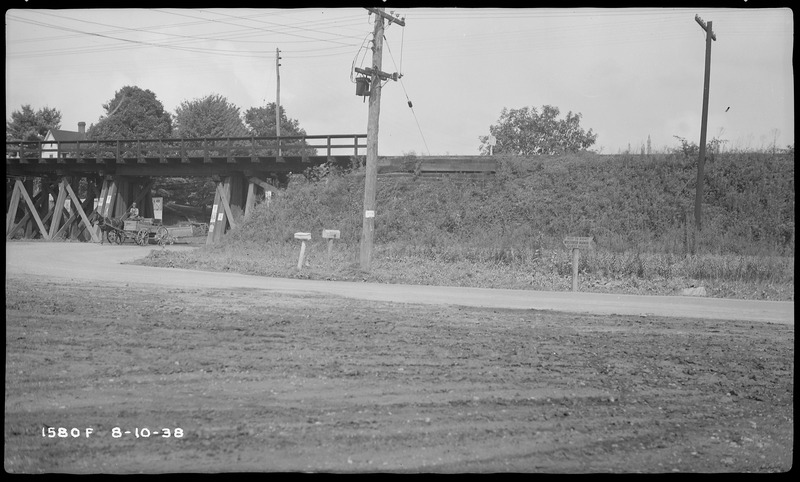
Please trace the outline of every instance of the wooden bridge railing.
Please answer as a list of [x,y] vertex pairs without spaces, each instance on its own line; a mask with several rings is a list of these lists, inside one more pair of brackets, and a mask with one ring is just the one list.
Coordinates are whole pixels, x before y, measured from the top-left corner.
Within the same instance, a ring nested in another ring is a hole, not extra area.
[[337,135],[319,135],[268,137],[247,137],[139,139],[61,141],[6,141],[6,159],[108,159],[179,158],[183,160],[190,158],[221,158],[248,157],[254,161],[260,157],[296,156],[300,157],[317,156],[319,151],[323,150],[327,156],[342,155],[359,156],[359,149],[364,149],[361,155],[365,155],[366,143],[366,134],[341,134]]

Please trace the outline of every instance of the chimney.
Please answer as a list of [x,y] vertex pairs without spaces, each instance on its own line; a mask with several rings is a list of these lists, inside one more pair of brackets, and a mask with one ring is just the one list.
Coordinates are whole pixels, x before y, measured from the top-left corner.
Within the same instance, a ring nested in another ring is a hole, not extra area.
[[85,138],[85,127],[86,123],[84,122],[79,122],[78,125],[79,133],[81,137],[81,138]]

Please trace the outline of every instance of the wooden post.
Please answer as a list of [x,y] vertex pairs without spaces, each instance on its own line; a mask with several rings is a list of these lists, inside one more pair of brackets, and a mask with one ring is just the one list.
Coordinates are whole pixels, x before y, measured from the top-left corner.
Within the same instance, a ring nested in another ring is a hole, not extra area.
[[212,213],[209,225],[209,231],[206,244],[213,244],[221,240],[229,221],[233,222],[230,210],[229,200],[230,196],[230,177],[223,181],[217,181],[215,197]]
[[578,292],[578,267],[579,263],[580,251],[578,248],[573,248],[572,253],[572,288],[573,292]]
[[67,177],[62,177],[59,186],[59,191],[54,208],[53,215],[50,227],[50,232],[48,238],[49,240],[53,240],[56,233],[58,231],[60,222],[62,218],[67,192],[66,185],[67,187],[69,181]]
[[221,208],[219,207],[220,201],[220,197],[219,190],[215,190],[215,197],[210,217],[206,244],[214,244],[215,238],[215,232],[217,229],[218,220],[217,222],[217,211]]
[[[47,231],[44,226],[43,221],[41,220],[34,201],[29,196],[25,189],[24,185],[18,180],[16,180],[14,189],[19,191],[30,211],[26,214],[26,218],[32,218],[38,227],[43,238],[47,239]],[[19,226],[16,228],[13,227],[7,234],[7,239],[12,236]],[[38,201],[40,201],[44,191],[43,191],[38,194]],[[30,233],[25,233],[25,238],[30,237]],[[24,217],[20,224],[26,220]]]
[[301,248],[297,267],[299,271],[300,270],[301,270],[305,255],[305,251],[306,247],[305,241],[301,241]]
[[340,230],[322,230],[322,239],[328,239],[327,248],[327,266],[329,270],[331,261],[333,245],[334,239],[340,239]]
[[130,185],[129,179],[123,176],[115,176],[114,181],[114,190],[115,196],[112,197],[113,204],[111,207],[109,217],[120,218],[127,214]]
[[[371,83],[372,87],[370,91],[368,119],[367,148],[365,175],[365,184],[362,233],[360,249],[360,265],[362,270],[367,271],[371,270],[371,262],[373,247],[377,175],[379,118],[380,114],[381,82],[378,72],[382,67],[382,51],[384,32],[383,16],[376,13],[373,41],[373,58],[372,67],[375,71]],[[377,10],[384,12],[383,8]]]
[[15,225],[16,216],[19,205],[20,193],[16,183],[20,181],[15,181],[7,214],[6,231],[6,236],[10,235],[12,227]]
[[[365,172],[365,184],[363,222],[360,250],[360,264],[363,271],[370,271],[373,246],[377,176],[379,123],[381,91],[381,80],[390,78],[394,80],[398,79],[397,73],[390,75],[381,71],[382,65],[382,52],[384,33],[384,17],[392,23],[405,26],[404,21],[386,13],[384,8],[368,8],[376,16],[373,37],[373,57],[372,68],[367,71],[372,75],[369,102],[367,141],[367,150]],[[360,73],[365,70],[356,68],[356,71]]]
[[305,256],[305,252],[306,246],[305,241],[311,239],[311,233],[303,233],[299,232],[294,234],[295,239],[301,240],[301,248],[299,257],[298,262],[297,269],[301,271]]
[[277,148],[276,157],[281,157],[280,138],[281,134],[280,127],[280,72],[279,68],[281,64],[280,63],[280,50],[276,47],[276,79],[277,83],[276,96],[275,113],[276,111],[276,126]]
[[568,249],[572,249],[572,292],[578,292],[578,271],[580,252],[580,248],[587,249],[591,248],[593,237],[566,237],[564,240],[564,244]]
[[252,181],[248,181],[248,185],[246,199],[245,204],[244,215],[246,219],[250,217],[254,208],[256,195],[255,194],[256,185]]
[[695,226],[697,231],[700,231],[702,227],[702,206],[704,175],[704,165],[706,154],[706,141],[708,110],[711,58],[711,42],[716,40],[711,21],[706,24],[699,16],[695,16],[695,20],[706,33],[704,84],[701,129],[696,186],[695,207]]
[[[31,213],[26,213],[26,219],[24,227],[23,238],[29,238],[35,228],[35,224],[31,216],[29,214]],[[29,193],[34,199],[34,203],[37,198],[38,199],[35,195],[34,188],[34,182],[32,178],[27,178],[23,183],[23,193]]]

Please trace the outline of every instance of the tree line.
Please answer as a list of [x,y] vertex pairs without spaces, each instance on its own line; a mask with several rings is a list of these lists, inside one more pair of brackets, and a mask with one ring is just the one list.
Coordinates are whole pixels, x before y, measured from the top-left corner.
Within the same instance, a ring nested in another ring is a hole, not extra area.
[[[176,109],[174,114],[168,112],[152,91],[134,86],[125,86],[115,93],[114,97],[102,106],[106,113],[86,129],[88,140],[226,137],[264,137],[276,135],[275,103],[250,108],[242,115],[239,108],[222,95],[213,94],[197,99],[182,102]],[[6,141],[42,141],[50,129],[61,129],[61,114],[57,109],[46,107],[36,111],[29,105],[23,105],[20,110],[15,110],[7,121]],[[287,116],[285,110],[281,105],[280,112],[280,136],[305,136],[306,132],[300,126],[298,121]],[[303,154],[305,144],[298,142],[294,149],[284,149],[295,155]]]
[[[86,129],[87,140],[185,138],[222,137],[267,137],[276,135],[275,103],[249,109],[242,115],[239,108],[222,95],[213,94],[197,99],[182,102],[173,113],[168,112],[152,91],[134,86],[125,86],[115,93],[114,97],[102,106],[105,112],[98,120]],[[22,105],[20,109],[12,112],[6,124],[6,141],[43,141],[50,129],[61,129],[61,112],[54,108],[46,107],[35,111],[30,105]],[[174,178],[158,178],[154,186],[154,194],[164,197],[170,202],[207,208],[213,200],[215,184],[208,178],[200,177]],[[280,136],[306,136],[305,131],[296,119],[289,118],[282,106],[280,112]],[[282,154],[287,155],[314,155],[316,150],[307,146],[303,140],[282,141]]]

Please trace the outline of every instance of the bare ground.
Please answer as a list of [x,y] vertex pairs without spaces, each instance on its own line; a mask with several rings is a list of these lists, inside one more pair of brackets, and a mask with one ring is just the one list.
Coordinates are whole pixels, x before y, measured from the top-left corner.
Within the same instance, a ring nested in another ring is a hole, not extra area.
[[[119,283],[88,284],[53,278],[6,276],[5,471],[15,473],[67,472],[82,473],[277,471],[368,472],[773,472],[790,470],[793,460],[794,325],[635,316],[566,314],[528,310],[504,310],[362,301],[331,296],[280,294],[261,290],[195,289]],[[80,430],[80,437],[58,437],[60,427]],[[113,437],[114,426],[131,433]],[[161,433],[144,437],[142,428]]]

